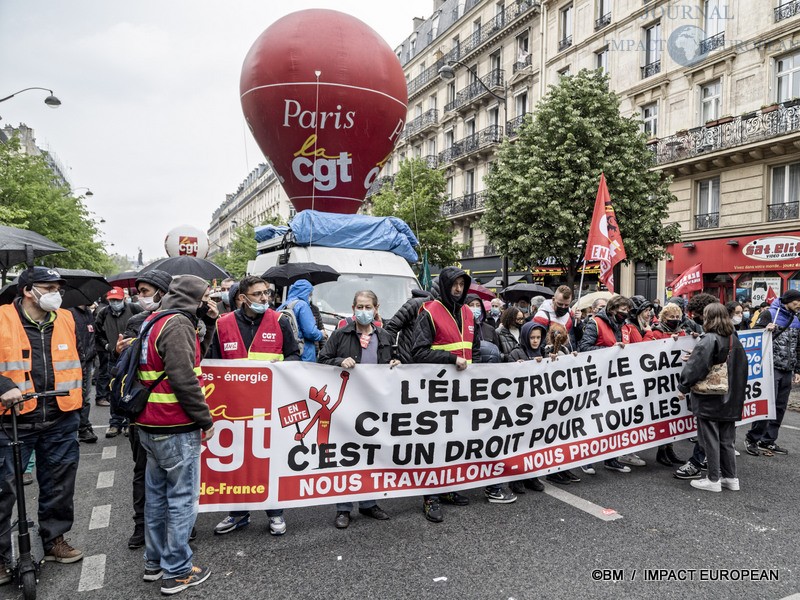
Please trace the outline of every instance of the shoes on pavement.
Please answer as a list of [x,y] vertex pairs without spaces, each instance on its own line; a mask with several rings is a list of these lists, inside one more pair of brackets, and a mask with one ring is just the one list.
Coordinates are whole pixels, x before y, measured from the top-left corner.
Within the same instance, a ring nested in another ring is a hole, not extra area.
[[127,438],[129,435],[128,427],[127,426],[123,426],[121,429],[122,434]]
[[606,469],[623,473],[630,473],[631,471],[630,467],[624,465],[618,460],[615,458],[604,461],[604,466]]
[[672,468],[673,464],[669,458],[666,453],[666,449],[661,445],[657,450],[656,458],[656,462],[664,466]]
[[687,461],[684,465],[675,471],[674,476],[676,478],[684,480],[691,479],[701,479],[701,469],[694,465],[691,461]]
[[211,569],[207,567],[203,568],[194,566],[191,571],[186,574],[173,578],[163,578],[161,586],[161,593],[164,595],[171,595],[176,594],[186,589],[203,583],[211,575]]
[[755,442],[751,441],[749,438],[745,438],[744,446],[747,454],[754,456],[759,456],[760,452],[759,445]]
[[525,484],[521,481],[514,481],[509,484],[510,490],[514,493],[518,495],[527,493],[526,492]]
[[197,532],[196,527],[193,526],[189,536],[189,541],[194,541],[197,537]]
[[143,580],[147,582],[151,582],[159,580],[163,577],[163,569],[159,568],[157,569],[145,569],[143,576]]
[[445,503],[450,504],[457,506],[465,506],[469,504],[469,498],[457,492],[449,492],[451,493],[441,494],[440,497],[441,501]]
[[62,534],[54,540],[50,549],[46,551],[44,560],[50,562],[55,562],[67,564],[79,561],[84,557],[83,552],[72,547],[65,539]]
[[229,515],[216,525],[214,529],[214,533],[219,535],[226,534],[245,527],[250,524],[250,514],[248,513],[242,516],[235,516]]
[[105,437],[108,438],[113,438],[119,435],[120,431],[119,427],[111,426],[106,430]]
[[631,466],[642,467],[646,466],[646,462],[637,455],[635,454],[628,454],[630,455],[625,455],[618,458],[618,461],[623,464],[629,465]]
[[97,435],[92,431],[94,430],[90,427],[79,431],[78,436],[79,442],[90,443],[97,443],[98,439]]
[[722,489],[720,481],[711,481],[707,478],[703,478],[690,481],[690,485],[695,488],[700,490],[712,492],[721,492]]
[[443,520],[443,515],[440,503],[437,499],[425,499],[423,505],[423,509],[426,519],[435,523],[441,523]]
[[540,492],[544,491],[544,486],[538,478],[529,478],[531,479],[524,480],[523,484],[525,488],[535,491]]
[[335,518],[335,527],[338,529],[344,529],[348,528],[351,520],[351,516],[349,511],[338,511]]
[[666,453],[666,457],[675,465],[682,465],[685,461],[677,456],[674,451],[673,443],[668,443],[664,447]]
[[562,472],[562,475],[568,479],[570,483],[577,483],[581,481],[580,477],[579,477],[571,471],[570,470],[566,470]]
[[723,489],[727,489],[733,491],[739,491],[740,487],[739,478],[721,478],[719,481]]
[[96,402],[96,406],[103,407],[110,407],[110,403],[108,400],[104,399],[97,399]]
[[788,450],[773,443],[767,443],[759,442],[758,446],[763,452],[766,456],[775,455],[788,455]]
[[128,549],[138,549],[144,547],[145,543],[145,539],[144,524],[136,524],[134,531],[128,541]]
[[552,483],[563,485],[567,485],[571,483],[570,479],[567,476],[560,472],[556,472],[545,476],[546,480]]
[[382,509],[377,505],[367,508],[359,508],[359,513],[361,514],[377,520],[389,520],[390,518],[388,514]]
[[595,475],[596,471],[593,465],[584,465],[580,467],[580,468],[583,473],[589,475]]
[[509,504],[517,501],[517,497],[513,492],[500,488],[485,488],[484,493],[489,503]]
[[23,481],[23,485],[28,486],[26,485],[31,485],[34,481],[34,477],[32,472],[24,472],[22,477]]
[[273,516],[269,518],[269,530],[271,535],[276,536],[280,536],[286,533],[287,528],[285,520],[283,516]]

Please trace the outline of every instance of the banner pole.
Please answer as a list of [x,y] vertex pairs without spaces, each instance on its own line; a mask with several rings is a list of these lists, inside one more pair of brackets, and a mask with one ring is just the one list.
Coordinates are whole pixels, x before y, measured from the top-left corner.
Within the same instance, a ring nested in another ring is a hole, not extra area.
[[581,274],[577,299],[575,303],[576,307],[580,300],[582,295],[582,291],[585,273],[586,259],[585,261],[585,257],[582,263]]

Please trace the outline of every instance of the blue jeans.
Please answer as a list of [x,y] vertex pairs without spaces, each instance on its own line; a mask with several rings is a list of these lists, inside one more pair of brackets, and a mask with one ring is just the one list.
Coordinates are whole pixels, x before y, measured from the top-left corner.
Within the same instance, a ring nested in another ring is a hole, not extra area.
[[[342,503],[337,503],[336,506],[337,512],[350,512],[354,507],[354,502],[344,502]],[[359,509],[368,509],[373,507],[377,505],[377,500],[365,500],[359,502]]]
[[147,462],[145,474],[145,568],[149,570],[163,569],[165,578],[177,577],[191,571],[193,553],[189,545],[189,537],[197,515],[200,485],[200,430],[176,434],[162,434],[147,432],[139,429],[139,440],[147,455]]
[[793,375],[793,371],[786,371],[778,369],[774,369],[774,386],[776,415],[774,420],[762,420],[754,422],[745,437],[754,444],[760,442],[765,445],[774,444],[777,440],[780,426],[787,408],[792,385]]

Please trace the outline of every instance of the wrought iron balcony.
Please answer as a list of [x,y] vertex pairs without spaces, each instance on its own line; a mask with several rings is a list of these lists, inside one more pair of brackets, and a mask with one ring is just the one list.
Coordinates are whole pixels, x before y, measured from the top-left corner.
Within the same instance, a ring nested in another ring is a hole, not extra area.
[[532,54],[527,54],[524,59],[520,60],[518,59],[513,65],[513,73],[516,73],[526,68],[527,67],[531,66],[532,62]]
[[[460,156],[464,156],[476,152],[480,150],[501,143],[503,136],[503,129],[501,125],[492,125],[482,130],[467,136],[458,142],[461,148],[461,152]],[[458,156],[453,157],[458,159]]]
[[699,214],[695,216],[695,229],[702,229],[719,228],[719,212],[715,212],[713,213]]
[[495,245],[491,244],[488,244],[484,246],[483,251],[483,256],[494,256],[499,254],[499,253]]
[[368,190],[366,194],[366,199],[380,192],[383,186],[393,183],[394,177],[390,175],[386,176],[378,177],[373,183]]
[[524,122],[527,116],[532,113],[527,112],[510,120],[506,124],[506,137],[515,137],[517,134],[519,129]]
[[461,197],[447,200],[442,204],[442,215],[448,217],[469,213],[478,210],[483,209],[485,204],[485,191],[475,193],[467,194]]
[[434,169],[438,168],[438,155],[427,155],[421,158],[425,161],[427,168]]
[[641,68],[642,79],[645,79],[661,72],[661,60],[657,60],[647,64]]
[[473,258],[474,256],[474,248],[470,247],[463,249],[461,254],[461,258]]
[[785,19],[790,18],[800,13],[800,0],[795,0],[793,1],[774,8],[775,23]]
[[595,31],[599,30],[611,23],[611,13],[609,12],[595,20]]
[[770,204],[768,207],[768,221],[778,221],[796,219],[800,216],[800,202],[788,202],[786,203]]
[[564,50],[572,45],[572,36],[567,36],[558,41],[558,50],[559,52]]
[[706,54],[716,49],[724,46],[725,37],[725,33],[722,32],[711,37],[705,39],[700,42],[699,46],[699,50],[700,54]]
[[720,119],[716,125],[693,128],[658,140],[655,152],[657,165],[662,165],[717,151],[762,141],[800,131],[800,101],[794,100],[728,119]]
[[[454,99],[446,104],[445,111],[448,112],[462,107],[485,94],[489,94],[486,88],[503,88],[504,84],[504,70],[500,69],[494,69],[479,79],[481,81],[474,81],[465,88],[459,91]],[[486,85],[481,85],[481,82]]]
[[438,109],[430,109],[414,119],[410,122],[406,124],[403,136],[404,138],[408,138],[432,125],[438,123]]
[[440,152],[438,156],[438,162],[440,166],[444,166],[448,164],[453,162],[454,159],[463,154],[461,146],[461,141],[453,143],[453,145]]

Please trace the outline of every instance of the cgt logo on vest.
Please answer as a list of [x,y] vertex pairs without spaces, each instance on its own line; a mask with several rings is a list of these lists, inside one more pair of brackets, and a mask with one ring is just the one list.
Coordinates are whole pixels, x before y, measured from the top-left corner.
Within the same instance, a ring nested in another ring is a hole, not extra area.
[[277,334],[273,332],[263,332],[262,335],[262,340],[273,342],[277,339]]
[[180,256],[190,256],[197,257],[199,250],[198,237],[180,236],[178,251]]

